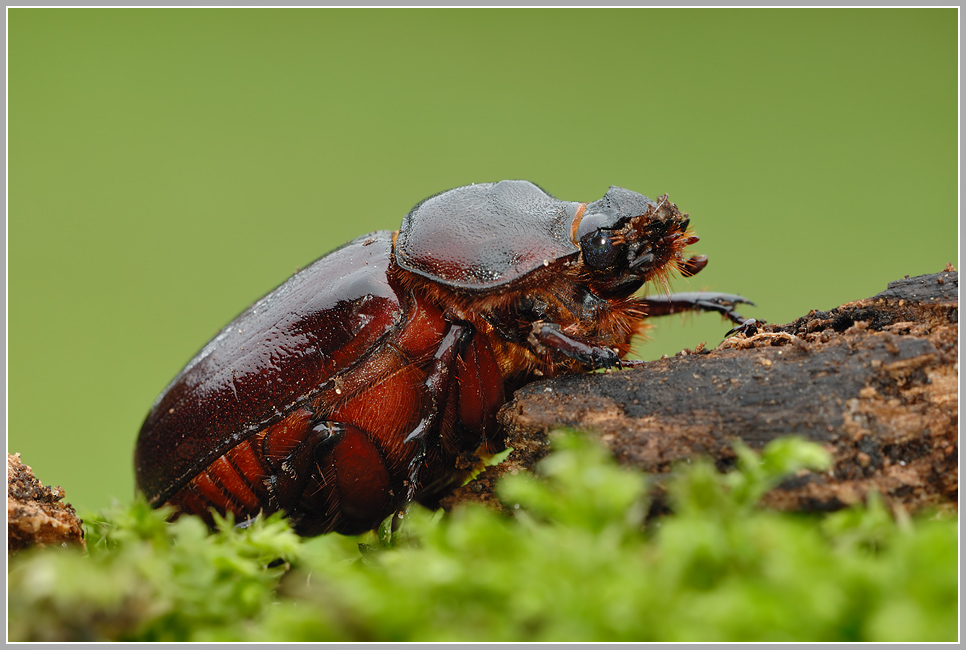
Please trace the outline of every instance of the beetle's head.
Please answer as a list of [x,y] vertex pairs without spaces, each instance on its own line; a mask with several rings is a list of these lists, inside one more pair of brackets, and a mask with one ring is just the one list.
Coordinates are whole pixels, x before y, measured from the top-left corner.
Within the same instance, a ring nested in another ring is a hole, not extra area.
[[596,291],[607,296],[621,296],[631,294],[649,280],[657,279],[667,288],[667,280],[671,271],[676,270],[687,276],[696,275],[707,263],[707,257],[702,255],[685,258],[683,249],[698,241],[698,237],[688,232],[689,219],[664,195],[655,202],[640,194],[612,186],[602,199],[588,204],[585,210],[574,221],[572,237],[581,250],[582,272],[587,274]]

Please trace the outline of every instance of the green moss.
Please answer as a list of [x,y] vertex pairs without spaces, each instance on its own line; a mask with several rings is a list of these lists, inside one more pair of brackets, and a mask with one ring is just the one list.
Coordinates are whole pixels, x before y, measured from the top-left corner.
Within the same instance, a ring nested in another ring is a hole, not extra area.
[[739,446],[736,471],[722,475],[702,461],[680,468],[668,491],[675,513],[644,525],[647,477],[616,466],[605,451],[580,436],[557,436],[554,451],[539,467],[539,476],[506,476],[498,490],[515,515],[510,518],[476,506],[460,507],[447,516],[414,508],[396,534],[299,539],[277,515],[240,530],[227,521],[212,535],[193,517],[170,523],[140,500],[87,520],[88,552],[48,549],[15,555],[9,567],[9,640],[349,641],[956,641],[958,526],[953,518],[895,519],[877,497],[864,506],[824,516],[779,513],[756,508],[756,500],[785,476],[804,467],[823,468],[829,460],[818,447],[792,438],[774,442],[759,455]]

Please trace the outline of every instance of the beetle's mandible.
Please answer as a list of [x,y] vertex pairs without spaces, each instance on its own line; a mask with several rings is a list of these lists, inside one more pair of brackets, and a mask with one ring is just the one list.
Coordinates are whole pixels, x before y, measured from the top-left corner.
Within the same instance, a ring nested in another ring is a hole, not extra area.
[[593,203],[560,201],[526,180],[462,186],[428,198],[409,211],[398,232],[380,231],[355,239],[302,270],[233,320],[189,362],[155,401],[141,429],[135,451],[136,483],[152,505],[170,504],[211,521],[210,510],[234,513],[238,521],[262,512],[285,511],[300,535],[368,531],[413,500],[431,505],[465,477],[476,456],[502,449],[495,414],[514,390],[532,379],[621,366],[634,335],[642,331],[646,317],[691,309],[718,311],[737,323],[745,322],[733,309],[745,299],[731,294],[699,293],[638,297],[634,295],[648,280],[659,279],[665,288],[671,270],[690,276],[704,268],[708,258],[683,253],[699,239],[688,231],[689,218],[664,196],[656,201],[617,186]]

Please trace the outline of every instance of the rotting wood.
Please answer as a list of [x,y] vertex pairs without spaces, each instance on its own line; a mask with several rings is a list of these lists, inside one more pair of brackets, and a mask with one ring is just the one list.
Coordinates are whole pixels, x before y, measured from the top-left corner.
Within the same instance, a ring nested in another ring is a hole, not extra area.
[[31,468],[21,462],[19,453],[8,454],[8,554],[31,547],[66,545],[85,545],[82,524],[71,505],[63,500],[65,495],[62,488],[45,486],[36,479]]
[[712,350],[696,348],[624,371],[570,376],[536,382],[519,390],[499,414],[513,454],[444,501],[444,507],[467,500],[495,503],[493,484],[500,475],[529,469],[547,453],[547,433],[566,426],[595,434],[621,462],[658,475],[657,502],[662,492],[660,477],[672,471],[675,463],[700,455],[710,457],[722,471],[734,465],[733,440],[740,439],[756,450],[777,437],[795,434],[822,444],[833,456],[833,469],[827,473],[802,472],[765,496],[764,504],[781,509],[832,510],[858,502],[875,489],[894,507],[912,511],[928,507],[956,507],[958,495],[958,274],[949,264],[944,272],[894,281],[881,294],[827,311],[813,311],[788,325],[764,325],[753,336],[734,335]]

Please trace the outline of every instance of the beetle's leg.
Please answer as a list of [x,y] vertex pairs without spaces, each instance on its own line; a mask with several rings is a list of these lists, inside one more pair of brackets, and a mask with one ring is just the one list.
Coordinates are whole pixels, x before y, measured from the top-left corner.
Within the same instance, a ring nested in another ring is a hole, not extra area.
[[270,428],[258,444],[266,473],[263,482],[269,493],[266,511],[285,510],[295,530],[301,535],[311,536],[335,530],[347,534],[356,534],[375,527],[395,505],[393,482],[380,441],[364,430],[352,424],[328,419],[305,409],[297,412],[298,417]]
[[407,504],[413,500],[418,483],[418,473],[428,451],[430,439],[438,438],[440,434],[439,420],[445,407],[454,366],[458,354],[474,331],[469,323],[455,322],[450,324],[447,332],[436,351],[425,384],[430,403],[425,415],[411,432],[405,438],[405,443],[418,441],[418,449],[410,464],[406,500]]
[[734,323],[742,327],[752,319],[746,319],[736,311],[736,305],[741,304],[755,305],[750,300],[738,295],[713,292],[693,292],[689,293],[678,293],[661,296],[648,296],[643,299],[648,311],[649,316],[659,316],[692,310],[717,312],[727,317]]
[[640,359],[620,359],[620,368],[631,368],[643,365],[648,362]]
[[303,425],[287,430],[280,430],[277,435],[268,434],[262,442],[262,453],[272,473],[263,481],[270,495],[269,504],[272,510],[281,508],[289,509],[298,502],[305,489],[320,451],[330,448],[342,436],[343,428],[340,423],[328,421],[314,421],[306,417]]
[[580,340],[561,331],[559,325],[552,323],[539,322],[533,324],[531,336],[531,345],[535,342],[541,345],[558,351],[569,357],[596,368],[610,368],[620,365],[620,359],[617,352],[611,348],[593,345]]
[[737,333],[741,333],[750,336],[757,332],[760,322],[753,318],[749,318],[738,324],[725,334],[726,337]]

